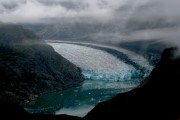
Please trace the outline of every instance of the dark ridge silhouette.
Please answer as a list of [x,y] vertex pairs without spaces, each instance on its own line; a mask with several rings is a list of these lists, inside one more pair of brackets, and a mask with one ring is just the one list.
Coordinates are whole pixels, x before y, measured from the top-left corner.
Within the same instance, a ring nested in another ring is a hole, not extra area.
[[54,50],[51,46],[47,45],[44,41],[37,37],[34,33],[30,31],[25,29],[21,26],[13,24],[5,24],[1,23],[0,26],[0,100],[2,99],[11,100],[19,104],[23,105],[35,99],[43,93],[63,90],[68,88],[77,86],[81,84],[83,80],[83,77],[80,69],[57,53]]
[[107,101],[102,102],[97,105],[83,118],[65,115],[49,115],[27,114],[23,109],[23,108],[18,105],[13,103],[5,102],[0,101],[1,116],[2,120],[10,117],[8,116],[13,116],[14,119],[35,120],[82,120],[80,119],[87,120],[102,120],[106,119],[113,120],[152,120],[179,120],[180,116],[180,97],[179,99],[180,93],[180,58],[174,56],[174,52],[176,52],[178,48],[167,48],[163,53],[160,61],[156,67],[142,85],[128,92],[119,94],[115,97]]
[[0,100],[0,119],[3,120],[19,119],[20,120],[27,119],[28,114],[24,109],[22,106],[20,106],[17,104],[11,101],[5,100]]
[[78,120],[82,119],[82,118],[74,116],[62,115],[56,115],[48,114],[50,115],[34,114],[29,114],[25,111],[23,107],[11,101],[4,100],[0,100],[0,119],[3,120],[13,120],[11,119],[20,120]]
[[176,50],[177,52],[177,48],[171,48],[164,50],[160,61],[157,66],[152,72],[148,78],[145,81],[142,86],[131,91],[130,92],[118,94],[118,95],[110,100],[103,102],[99,104],[84,117],[85,120],[95,120],[104,119],[108,118],[112,120],[130,120],[134,119],[141,120],[178,120],[179,117],[180,119],[180,102],[179,104],[180,98],[180,58],[174,58],[173,55]]

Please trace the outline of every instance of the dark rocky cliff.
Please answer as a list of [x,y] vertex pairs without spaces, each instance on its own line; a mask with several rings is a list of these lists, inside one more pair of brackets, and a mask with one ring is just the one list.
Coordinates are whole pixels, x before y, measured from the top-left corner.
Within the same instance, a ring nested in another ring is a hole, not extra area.
[[180,99],[179,97],[180,93],[180,58],[173,55],[178,50],[175,48],[169,48],[171,49],[166,49],[163,53],[160,61],[149,77],[145,81],[141,86],[131,91],[124,93],[119,94],[115,97],[105,102],[100,103],[83,118],[76,117],[64,115],[34,115],[36,114],[28,115],[19,105],[19,107],[15,104],[0,101],[1,110],[0,113],[2,113],[1,117],[7,118],[11,115],[18,119],[33,120],[56,120],[60,119],[65,120],[82,120],[80,119],[89,120],[99,120],[103,119],[118,120],[130,120],[134,119],[141,120],[179,120],[180,116],[180,109],[179,111],[180,105],[179,103]]
[[168,48],[170,49],[166,49],[163,53],[160,61],[149,77],[145,82],[142,86],[131,91],[126,93],[120,94],[117,95],[117,96],[110,100],[99,104],[85,116],[84,120],[95,120],[106,119],[108,118],[112,120],[130,120],[134,119],[141,120],[178,120],[179,117],[180,119],[180,102],[179,104],[180,98],[180,58],[174,56],[174,54],[177,50],[177,48]]
[[30,101],[35,99],[41,94],[45,92],[49,92],[66,89],[72,87],[80,85],[83,80],[83,78],[81,74],[81,70],[64,58],[54,51],[52,47],[48,45],[42,40],[38,38],[35,34],[28,30],[27,30],[20,26],[12,24],[2,24],[1,22],[0,27],[0,99],[12,100],[19,104],[25,104]]

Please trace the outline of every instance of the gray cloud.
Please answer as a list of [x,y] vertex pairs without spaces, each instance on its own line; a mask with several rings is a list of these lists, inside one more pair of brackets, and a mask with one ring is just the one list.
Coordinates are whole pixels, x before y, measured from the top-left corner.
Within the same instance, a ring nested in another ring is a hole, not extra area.
[[[113,18],[112,14],[114,10],[125,4],[124,0],[110,0],[112,1],[106,0],[85,0],[87,1],[81,0],[11,0],[13,1],[7,0],[1,0],[0,3],[0,18],[2,21],[13,22],[31,22],[35,23],[42,22],[42,20],[46,20],[45,21],[49,20],[49,22],[54,22],[53,19],[58,20],[60,21],[61,19],[66,20],[76,19],[79,20],[86,20],[91,18],[93,20],[108,20],[112,18]],[[15,9],[10,9],[13,8]]]
[[[179,8],[180,0],[119,0],[0,0],[0,20],[4,22],[27,23],[35,23],[37,24],[42,23],[46,24],[65,23],[79,23],[96,24],[100,23],[106,25],[104,26],[113,25],[109,29],[104,31],[103,29],[96,33],[92,33],[93,35],[93,39],[105,39],[107,42],[109,38],[114,43],[124,40],[150,40],[155,39],[169,41],[175,41],[175,43],[179,42],[180,35],[179,34],[180,30],[180,26],[179,22],[180,18],[180,6]],[[118,26],[118,28],[115,27]]]
[[172,1],[166,0],[0,0],[0,17],[1,21],[8,22],[25,22],[29,23],[31,22],[36,23],[49,20],[49,22],[59,21],[63,20],[67,21],[71,21],[72,19],[77,20],[86,20],[105,21],[122,20],[135,19],[141,21],[145,21],[149,19],[161,17],[168,21],[173,21],[180,18],[180,14],[177,12],[180,10],[179,6],[180,2],[179,0],[170,0]]
[[77,20],[89,20],[102,21],[125,20],[130,19],[128,18],[139,20],[144,20],[150,19],[153,17],[160,17],[165,19],[169,21],[174,20],[174,18],[179,19],[180,17],[178,10],[180,10],[179,6],[178,6],[180,2],[179,0],[170,0],[172,1],[164,0],[1,0],[0,3],[0,17],[1,21],[8,22],[31,22],[36,23],[49,20],[49,22],[62,21],[60,20],[71,21],[72,19]]
[[152,0],[145,4],[140,6],[135,9],[133,13],[129,18],[125,28],[127,33],[124,37],[124,39],[129,40],[153,40],[151,39],[158,40],[162,40],[171,44],[180,44],[180,23],[179,25],[180,16],[179,12],[180,10],[179,6],[180,2],[179,0],[170,0],[172,1],[166,0]]

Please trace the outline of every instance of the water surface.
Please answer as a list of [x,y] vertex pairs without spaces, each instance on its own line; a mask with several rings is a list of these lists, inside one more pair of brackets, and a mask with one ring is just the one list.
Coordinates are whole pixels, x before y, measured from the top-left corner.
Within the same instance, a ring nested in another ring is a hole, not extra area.
[[59,92],[45,94],[40,97],[35,101],[34,101],[26,108],[29,112],[33,113],[54,114],[66,114],[78,116],[83,116],[89,112],[94,106],[100,102],[107,100],[119,93],[126,92],[134,88],[139,85],[142,80],[148,75],[152,69],[152,67],[145,58],[130,51],[123,49],[104,46],[99,45],[83,44],[68,43],[48,42],[55,50],[57,52],[70,61],[82,69],[82,73],[85,77],[85,81],[83,82],[82,86],[71,88],[67,90]]

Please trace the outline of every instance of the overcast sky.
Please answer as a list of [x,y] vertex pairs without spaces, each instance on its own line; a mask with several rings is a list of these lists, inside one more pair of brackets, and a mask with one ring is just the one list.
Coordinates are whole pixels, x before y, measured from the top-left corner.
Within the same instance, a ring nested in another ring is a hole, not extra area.
[[[25,23],[31,23],[35,24],[42,23],[55,23],[64,21],[69,22],[102,22],[106,24],[113,23],[118,23],[118,21],[125,21],[124,23],[122,22],[125,26],[134,20],[140,22],[145,22],[149,21],[149,24],[158,22],[162,24],[158,27],[151,29],[143,29],[132,31],[126,36],[123,38],[130,39],[138,39],[142,38],[147,39],[156,39],[160,38],[165,39],[172,39],[176,41],[180,41],[176,39],[180,38],[180,31],[179,23],[180,19],[180,0],[0,0],[0,21],[4,22]],[[122,36],[117,33],[113,35]]]
[[[42,20],[47,22],[51,22],[64,20],[68,20],[69,21],[73,19],[76,20],[89,20],[89,19],[93,20],[98,21],[102,20],[107,21],[114,19],[116,19],[115,16],[117,17],[115,14],[116,11],[127,4],[131,7],[135,7],[139,4],[143,4],[145,2],[141,2],[142,0],[0,0],[0,20],[6,22],[28,22],[35,23],[42,22]],[[126,17],[127,12],[126,14],[121,13],[123,14],[119,17]]]
[[147,19],[147,17],[158,16],[163,16],[169,19],[173,19],[175,17],[180,17],[179,11],[180,9],[179,4],[180,6],[180,1],[178,0],[0,0],[0,20],[6,22],[30,22],[35,23],[44,21],[53,22],[55,20],[59,21],[64,20],[70,20],[74,19],[83,20],[91,19],[96,21],[101,20],[107,21],[119,18],[121,19],[125,19],[132,15],[138,13],[134,13],[138,8],[142,6],[146,6],[148,8],[144,8],[143,11],[137,11],[140,12],[139,17],[138,15],[139,19]]

